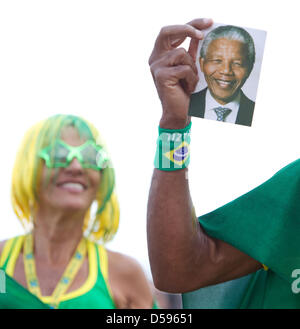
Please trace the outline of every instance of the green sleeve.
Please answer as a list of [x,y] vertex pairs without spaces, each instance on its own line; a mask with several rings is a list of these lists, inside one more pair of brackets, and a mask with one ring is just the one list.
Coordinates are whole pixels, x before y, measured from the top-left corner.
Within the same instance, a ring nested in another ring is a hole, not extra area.
[[206,215],[199,217],[199,222],[208,235],[224,241],[232,245],[268,267],[285,280],[292,281],[291,275],[292,271],[300,266],[299,238],[300,234],[300,160],[297,160],[282,169],[266,182],[246,194]]

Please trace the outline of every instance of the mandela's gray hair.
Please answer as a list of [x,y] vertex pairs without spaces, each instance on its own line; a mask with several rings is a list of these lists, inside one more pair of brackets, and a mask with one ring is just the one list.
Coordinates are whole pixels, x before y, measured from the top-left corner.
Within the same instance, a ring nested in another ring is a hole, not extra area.
[[247,54],[249,73],[251,72],[255,61],[255,47],[254,42],[251,36],[247,31],[242,28],[234,26],[229,25],[225,26],[220,26],[208,33],[203,42],[200,52],[200,57],[205,58],[209,44],[213,41],[217,39],[224,38],[230,40],[235,40],[239,41],[243,43],[247,46]]

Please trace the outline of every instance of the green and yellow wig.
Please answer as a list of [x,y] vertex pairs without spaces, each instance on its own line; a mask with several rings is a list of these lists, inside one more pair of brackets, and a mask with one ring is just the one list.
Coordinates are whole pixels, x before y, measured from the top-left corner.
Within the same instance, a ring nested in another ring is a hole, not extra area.
[[[38,155],[39,151],[54,142],[61,135],[61,131],[64,127],[69,126],[76,128],[81,138],[88,140],[93,140],[96,144],[101,146],[108,153],[104,143],[98,131],[92,124],[81,118],[73,115],[55,115],[34,125],[25,135],[16,157],[12,178],[12,189],[11,193],[13,209],[19,219],[26,230],[32,228],[34,224],[34,215],[38,205],[38,191],[43,161]],[[94,241],[106,242],[112,239],[118,228],[119,222],[119,206],[116,195],[114,191],[115,183],[114,170],[109,160],[109,165],[102,169],[100,185],[95,200],[85,215],[83,231],[85,236]]]

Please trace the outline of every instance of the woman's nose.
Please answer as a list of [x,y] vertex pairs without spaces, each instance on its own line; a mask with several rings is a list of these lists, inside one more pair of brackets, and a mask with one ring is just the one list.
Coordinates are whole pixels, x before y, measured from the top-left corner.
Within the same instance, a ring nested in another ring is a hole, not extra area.
[[76,171],[82,171],[83,169],[82,165],[81,164],[76,157],[74,157],[67,168],[66,168],[67,170]]

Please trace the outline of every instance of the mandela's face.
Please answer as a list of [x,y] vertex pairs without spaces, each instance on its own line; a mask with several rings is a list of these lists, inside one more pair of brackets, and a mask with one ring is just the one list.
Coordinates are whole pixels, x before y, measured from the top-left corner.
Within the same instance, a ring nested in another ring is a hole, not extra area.
[[209,89],[212,95],[219,103],[223,105],[228,103],[234,99],[238,92],[242,87],[249,75],[249,63],[247,59],[247,46],[242,42],[235,40],[229,40],[224,38],[220,38],[212,41],[208,46],[205,58],[200,58],[200,66],[203,73]]

